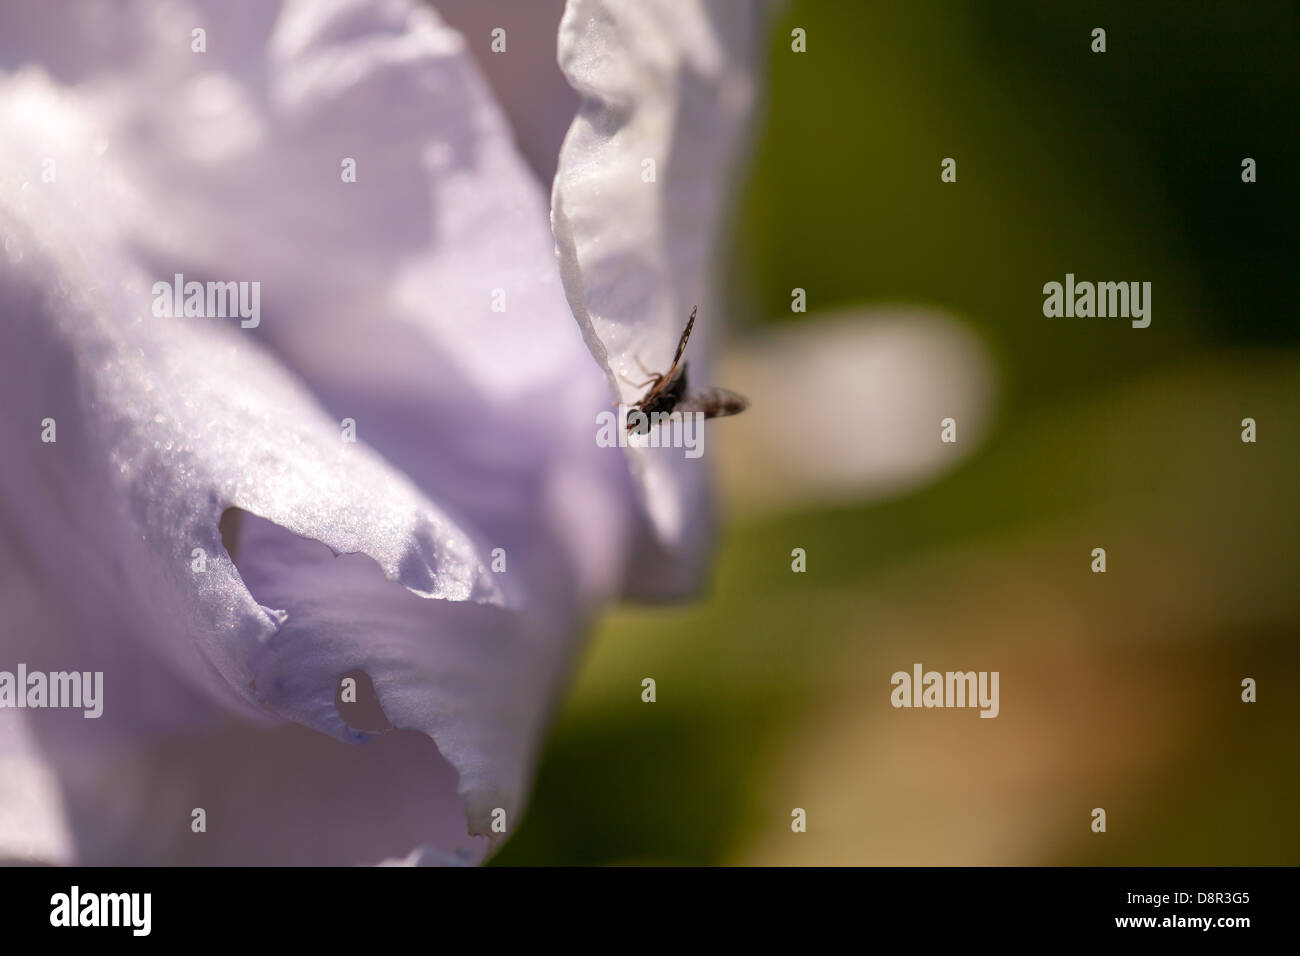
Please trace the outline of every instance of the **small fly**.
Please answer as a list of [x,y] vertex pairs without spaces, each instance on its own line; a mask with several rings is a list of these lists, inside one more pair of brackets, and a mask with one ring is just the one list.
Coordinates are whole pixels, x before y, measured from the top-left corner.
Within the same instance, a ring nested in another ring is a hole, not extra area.
[[684,413],[702,412],[705,419],[735,415],[749,407],[749,400],[739,394],[717,386],[691,392],[687,390],[687,363],[681,361],[696,318],[697,306],[692,311],[678,344],[672,364],[666,373],[653,373],[641,366],[649,378],[641,383],[629,382],[636,387],[650,386],[650,390],[634,405],[634,410],[643,413],[633,421],[629,420],[628,432],[648,433],[653,414],[667,415],[677,410]]

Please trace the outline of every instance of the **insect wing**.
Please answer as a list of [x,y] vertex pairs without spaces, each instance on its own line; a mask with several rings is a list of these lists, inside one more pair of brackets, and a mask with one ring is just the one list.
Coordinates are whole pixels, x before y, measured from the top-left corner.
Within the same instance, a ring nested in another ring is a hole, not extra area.
[[673,379],[675,371],[683,355],[695,321],[698,307],[696,306],[692,310],[686,326],[679,341],[672,364],[665,375],[665,379]]
[[689,393],[674,409],[683,413],[702,412],[706,418],[724,417],[737,414],[749,407],[749,399],[737,393],[720,387],[712,387]]

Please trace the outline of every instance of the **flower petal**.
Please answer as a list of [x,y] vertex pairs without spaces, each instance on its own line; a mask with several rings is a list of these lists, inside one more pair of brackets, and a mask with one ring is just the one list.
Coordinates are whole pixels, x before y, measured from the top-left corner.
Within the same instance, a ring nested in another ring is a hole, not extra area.
[[[556,548],[571,564],[573,580],[564,586],[586,605],[618,593],[626,561],[631,489],[618,456],[596,446],[596,414],[608,405],[603,383],[574,328],[557,271],[544,194],[511,142],[510,130],[459,37],[427,9],[404,3],[286,1],[269,17],[262,2],[219,3],[227,46],[213,42],[205,57],[164,39],[178,17],[142,14],[157,52],[140,67],[97,74],[93,93],[119,173],[133,188],[119,215],[157,274],[257,278],[263,285],[264,320],[255,331],[337,415],[355,418],[359,434],[431,496],[456,514],[469,515],[517,560],[510,578],[521,590],[552,591]],[[566,497],[580,487],[590,512],[579,521]],[[553,565],[527,589],[521,580],[530,569]],[[356,160],[356,182],[343,182],[341,163]],[[192,18],[202,21],[203,5],[188,5]]]
[[[105,217],[90,253],[123,238],[150,266],[146,277],[124,260],[39,268],[19,297],[39,314],[23,334],[44,346],[49,322],[60,382],[91,373],[76,414],[113,407],[99,396],[108,381],[144,427],[156,399],[219,431],[232,417],[220,400],[267,393],[236,425],[253,444],[277,429],[288,446],[252,457],[242,490],[277,488],[284,510],[269,514],[261,498],[207,487],[199,523],[217,551],[234,606],[227,619],[201,620],[184,636],[205,638],[234,663],[204,686],[208,707],[178,677],[193,660],[172,661],[177,640],[136,607],[146,587],[109,598],[101,587],[51,614],[51,629],[83,638],[101,617],[103,653],[64,641],[81,667],[102,663],[127,727],[184,730],[196,753],[235,772],[229,736],[217,729],[231,698],[349,740],[369,739],[333,706],[341,672],[364,670],[390,723],[427,732],[455,772],[473,833],[489,833],[489,816],[500,807],[513,827],[520,813],[541,730],[589,615],[621,586],[629,542],[631,486],[619,453],[596,447],[594,414],[608,399],[572,322],[556,272],[544,198],[509,142],[509,131],[456,37],[423,8],[362,1],[132,4],[130,17],[100,25],[126,35],[82,58],[54,48],[41,53],[63,75],[91,81],[71,92],[28,76],[27,97],[0,90],[0,105],[41,100],[38,123],[6,143],[32,143],[18,178],[35,177],[43,156],[59,153],[59,195]],[[360,486],[425,495],[441,504],[449,537],[430,534],[400,556],[372,547],[339,559],[376,519],[313,471],[297,499],[303,461],[341,468],[298,431],[339,434],[300,394],[292,399],[252,338],[269,345],[387,461],[372,460],[359,444],[339,453],[375,466]],[[179,272],[187,277],[262,281],[264,322],[255,330],[196,329],[212,321],[125,317],[148,309],[143,283]],[[104,861],[122,840],[192,860],[195,847],[133,837],[132,807],[159,802],[129,799],[77,838],[82,853]],[[270,777],[320,778],[310,766],[298,771],[274,729],[242,727],[235,736]],[[182,809],[203,761],[151,760],[154,750],[119,758],[121,764],[153,777]],[[88,794],[135,779],[108,766],[78,775],[66,756],[60,766],[75,817],[89,812]],[[102,288],[61,325],[62,305],[38,308],[41,287]],[[482,855],[425,826],[418,831],[421,860]],[[93,6],[62,6],[68,43],[91,45]],[[147,492],[159,512],[194,511],[180,489],[160,478]],[[118,647],[152,635],[172,652],[162,660]],[[486,575],[480,556],[491,546],[509,557],[509,573]],[[238,516],[231,566],[221,550],[222,517]],[[192,55],[186,41],[194,25],[209,26],[209,53]],[[383,577],[421,592],[488,602],[459,604],[415,598]],[[171,541],[135,542],[128,527],[130,563]],[[205,460],[182,475],[202,489],[216,463]],[[79,541],[41,540],[51,565]],[[190,613],[171,580],[156,590],[183,615]],[[59,253],[77,247],[66,230],[41,236]],[[139,371],[149,386],[142,397],[113,368]],[[473,549],[463,578],[448,577],[455,563],[461,543]],[[162,435],[156,471],[174,471],[175,461]],[[357,183],[339,178],[343,159],[357,159]],[[268,835],[265,845],[289,855],[303,848]],[[415,837],[382,851],[406,859]],[[85,727],[72,723],[60,744],[76,744]],[[27,536],[47,534],[38,506]],[[108,492],[93,502],[112,515],[117,496]],[[53,145],[35,143],[51,127],[65,132]],[[491,308],[497,288],[506,291],[507,311]],[[79,197],[68,197],[84,174],[92,183]],[[22,60],[0,44],[4,64]]]
[[[106,680],[104,717],[86,721],[80,713],[32,712],[38,739],[56,758],[70,794],[82,792],[66,775],[93,752],[114,753],[179,731],[201,732],[232,705],[251,718],[291,717],[345,740],[359,739],[336,712],[304,706],[300,688],[282,677],[296,663],[316,682],[312,690],[332,701],[339,674],[329,672],[332,621],[318,621],[310,646],[296,644],[303,632],[291,609],[262,607],[246,587],[223,545],[221,517],[231,507],[259,516],[278,534],[314,539],[322,553],[368,554],[375,581],[367,607],[381,614],[386,600],[401,606],[409,628],[403,639],[438,643],[439,609],[465,601],[460,634],[512,627],[500,588],[486,566],[481,545],[364,445],[343,442],[340,428],[243,333],[210,322],[152,317],[149,279],[115,246],[113,226],[99,217],[97,197],[118,191],[112,179],[65,177],[55,189],[39,190],[0,155],[0,353],[8,358],[0,381],[5,455],[0,467],[0,498],[32,565],[73,593],[46,586],[48,641],[24,644],[21,635],[6,634],[5,647],[51,669],[102,670]],[[487,735],[459,737],[456,721],[435,722],[439,705],[426,683],[426,711],[410,724],[429,733],[455,765],[476,829],[485,829],[481,804],[519,807],[536,723],[509,726],[494,715],[526,705],[484,695],[451,703],[464,726],[489,717],[494,754],[474,749]],[[9,79],[0,90],[0,128],[5,142],[25,141],[26,104],[39,100],[42,128],[89,130],[95,125],[39,78]],[[348,632],[362,665],[398,656],[369,635]],[[460,673],[452,656],[429,661],[412,681],[429,679],[439,666]],[[49,422],[55,441],[41,441]],[[513,731],[524,743],[504,741]]]
[[[582,97],[582,107],[565,140],[552,193],[552,225],[568,300],[589,348],[622,403],[635,402],[643,393],[625,380],[643,378],[638,361],[653,371],[666,372],[689,313],[698,304],[700,314],[688,350],[693,382],[707,382],[712,344],[722,324],[717,293],[710,283],[714,247],[734,170],[735,152],[753,96],[750,66],[757,40],[761,8],[753,4],[707,4],[701,0],[570,0],[559,30],[559,60],[568,79]],[[677,592],[698,582],[710,531],[707,503],[707,472],[699,460],[686,460],[679,450],[630,447],[629,455],[656,544],[663,551],[638,574],[644,592]]]
[[491,84],[494,94],[508,117],[518,148],[540,181],[548,184],[553,180],[560,146],[578,106],[578,99],[557,66],[554,39],[564,8],[564,0],[529,0],[525,3],[484,3],[480,0],[437,0],[437,14],[462,35],[477,64]]

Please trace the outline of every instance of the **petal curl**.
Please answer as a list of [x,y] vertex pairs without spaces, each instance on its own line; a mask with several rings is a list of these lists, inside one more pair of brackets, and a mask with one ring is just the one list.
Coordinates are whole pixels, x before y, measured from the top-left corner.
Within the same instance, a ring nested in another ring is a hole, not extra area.
[[[668,368],[688,314],[698,305],[700,314],[687,352],[693,382],[708,382],[712,348],[721,328],[720,297],[711,282],[715,243],[736,171],[736,153],[754,97],[751,73],[762,13],[761,4],[706,3],[702,0],[569,0],[559,33],[560,66],[583,102],[565,139],[552,192],[552,226],[568,300],[588,346],[621,402],[634,402],[642,392],[626,381],[643,379],[638,362],[661,373]],[[644,592],[681,592],[698,584],[712,532],[705,465],[674,450],[630,447],[629,457],[659,554],[646,563],[637,576]]]

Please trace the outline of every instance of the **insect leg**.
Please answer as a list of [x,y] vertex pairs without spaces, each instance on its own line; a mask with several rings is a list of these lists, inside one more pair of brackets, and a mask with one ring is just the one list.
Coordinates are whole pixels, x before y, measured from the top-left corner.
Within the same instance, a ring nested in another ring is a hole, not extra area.
[[655,373],[651,373],[652,377],[640,383],[632,381],[625,376],[619,375],[626,383],[637,388],[642,388],[648,385],[656,384],[663,378]]

